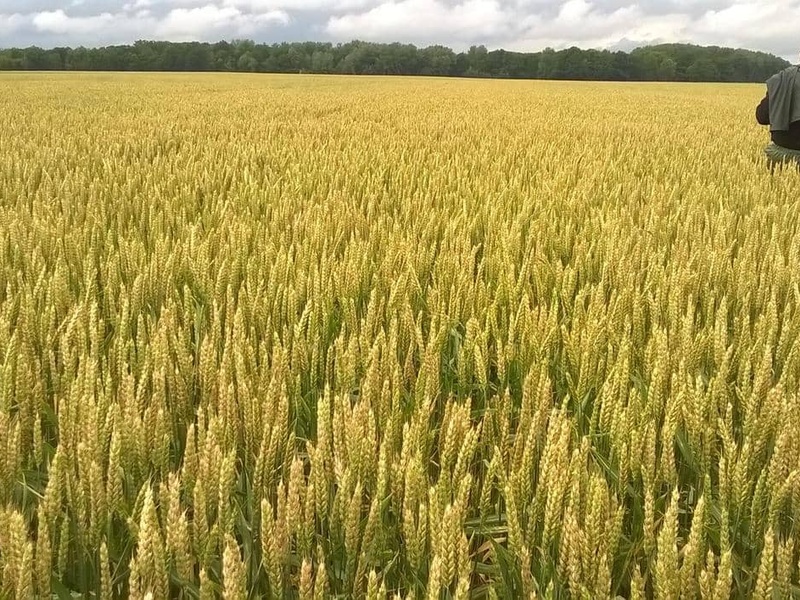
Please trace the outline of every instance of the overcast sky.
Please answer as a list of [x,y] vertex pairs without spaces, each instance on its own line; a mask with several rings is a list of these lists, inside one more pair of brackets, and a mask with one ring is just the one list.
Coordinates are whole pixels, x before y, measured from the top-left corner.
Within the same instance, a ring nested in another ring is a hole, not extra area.
[[797,63],[800,50],[800,0],[0,0],[0,47],[38,45],[44,47],[67,45],[96,46],[131,42],[141,39],[220,41],[243,37],[260,42],[301,41],[349,41],[353,39],[408,42],[420,45],[443,44],[460,51],[475,43],[491,48],[534,51],[550,46],[558,49],[574,45],[584,48],[628,49],[642,44],[667,41],[742,47],[770,52]]

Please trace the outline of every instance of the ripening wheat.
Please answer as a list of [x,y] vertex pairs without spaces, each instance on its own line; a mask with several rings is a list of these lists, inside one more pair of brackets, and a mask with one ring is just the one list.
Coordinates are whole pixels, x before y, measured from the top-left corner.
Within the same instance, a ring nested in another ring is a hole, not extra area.
[[800,175],[783,171],[771,177],[759,160],[766,135],[752,120],[761,87],[210,75],[29,75],[3,75],[0,91],[0,522],[0,598],[175,598],[658,598],[786,598],[798,594],[800,489]]

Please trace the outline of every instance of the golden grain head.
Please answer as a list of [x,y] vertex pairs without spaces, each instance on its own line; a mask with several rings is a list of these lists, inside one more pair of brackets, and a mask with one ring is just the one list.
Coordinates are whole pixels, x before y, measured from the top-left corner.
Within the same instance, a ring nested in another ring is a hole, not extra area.
[[762,90],[750,85],[631,84],[241,75],[29,74],[0,77],[0,193],[0,597],[48,597],[53,593],[118,598],[467,597],[476,592],[492,597],[787,597],[797,590],[800,504],[800,219],[800,176],[787,170],[770,175],[760,160],[764,135],[750,120]]

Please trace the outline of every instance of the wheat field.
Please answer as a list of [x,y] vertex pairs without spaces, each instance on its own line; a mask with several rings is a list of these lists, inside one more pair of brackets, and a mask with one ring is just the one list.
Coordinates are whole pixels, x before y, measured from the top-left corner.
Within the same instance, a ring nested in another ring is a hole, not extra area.
[[250,75],[28,74],[0,78],[0,598],[384,598],[797,598],[800,548],[800,175],[786,171],[770,175],[761,159],[767,136],[752,116],[764,86],[542,82]]

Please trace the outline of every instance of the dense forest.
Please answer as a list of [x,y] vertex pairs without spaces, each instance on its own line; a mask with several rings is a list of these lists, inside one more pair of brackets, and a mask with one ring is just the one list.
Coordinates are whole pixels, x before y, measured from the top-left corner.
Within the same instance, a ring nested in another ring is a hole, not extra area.
[[309,42],[299,43],[257,44],[247,39],[214,43],[184,43],[141,41],[128,45],[93,48],[63,48],[45,49],[36,47],[0,50],[0,70],[207,71],[239,72],[377,74],[516,78],[633,81],[659,80],[664,81],[760,82],[790,63],[773,55],[748,50],[680,44],[664,44],[638,48],[630,52],[580,49],[576,47],[558,51],[548,48],[540,52],[523,53],[500,50],[488,51],[485,46],[473,46],[468,51],[457,53],[444,46],[417,47],[409,44],[382,44],[357,41],[341,44]]

